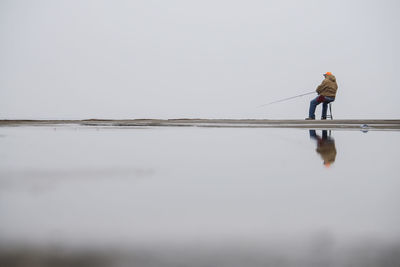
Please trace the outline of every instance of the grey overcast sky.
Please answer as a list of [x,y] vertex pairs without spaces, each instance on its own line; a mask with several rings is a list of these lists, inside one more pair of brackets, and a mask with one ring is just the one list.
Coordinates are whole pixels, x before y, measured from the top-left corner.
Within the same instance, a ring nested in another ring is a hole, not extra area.
[[[203,0],[199,1],[181,0],[104,1],[100,0],[0,0],[0,119],[25,119],[148,118],[235,118],[302,119],[306,117],[312,95],[261,108],[257,106],[279,99],[311,91],[322,81],[322,73],[330,71],[337,76],[339,90],[334,106],[335,118],[400,118],[400,86],[398,81],[400,56],[400,0],[359,1],[349,0],[326,1],[248,0]],[[317,110],[317,118],[320,113],[320,105]]]

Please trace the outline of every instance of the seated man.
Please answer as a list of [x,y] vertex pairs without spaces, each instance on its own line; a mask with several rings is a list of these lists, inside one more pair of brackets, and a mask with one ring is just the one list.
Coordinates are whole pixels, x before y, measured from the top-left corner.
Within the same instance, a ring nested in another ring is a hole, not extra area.
[[317,88],[316,91],[318,94],[318,96],[310,102],[309,115],[309,117],[305,119],[308,120],[315,120],[315,111],[317,106],[321,103],[323,103],[322,111],[322,115],[321,119],[323,120],[326,119],[328,104],[329,103],[334,101],[338,87],[337,85],[335,76],[330,72],[328,72],[324,74],[325,79],[322,82]]

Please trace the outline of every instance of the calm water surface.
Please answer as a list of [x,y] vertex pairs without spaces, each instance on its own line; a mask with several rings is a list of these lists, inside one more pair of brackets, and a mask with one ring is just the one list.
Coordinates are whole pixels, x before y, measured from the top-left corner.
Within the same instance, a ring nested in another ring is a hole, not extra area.
[[400,132],[392,131],[312,131],[301,129],[280,129],[168,127],[141,128],[45,127],[0,127],[0,263],[9,263],[15,266],[29,266],[32,261],[44,265],[51,258],[55,266],[67,263],[94,263],[115,266],[399,266],[400,260],[400,193],[399,156]]

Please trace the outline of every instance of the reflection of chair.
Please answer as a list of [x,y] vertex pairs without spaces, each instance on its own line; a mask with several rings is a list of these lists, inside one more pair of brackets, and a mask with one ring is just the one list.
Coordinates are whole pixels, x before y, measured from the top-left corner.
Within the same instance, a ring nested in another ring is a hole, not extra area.
[[329,102],[328,104],[328,108],[329,112],[327,112],[326,118],[328,119],[329,117],[332,121],[333,120],[332,109],[331,104],[332,106],[332,102]]

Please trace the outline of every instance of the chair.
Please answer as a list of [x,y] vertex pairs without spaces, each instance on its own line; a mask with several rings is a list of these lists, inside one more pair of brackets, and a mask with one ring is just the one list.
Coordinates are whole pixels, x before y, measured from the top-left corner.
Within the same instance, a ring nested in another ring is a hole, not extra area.
[[331,118],[329,119],[333,120],[332,109],[332,102],[331,102],[329,103],[328,104],[328,108],[329,112],[327,112],[326,119]]

